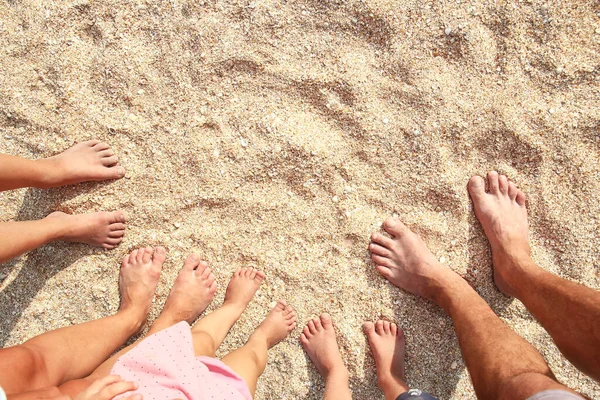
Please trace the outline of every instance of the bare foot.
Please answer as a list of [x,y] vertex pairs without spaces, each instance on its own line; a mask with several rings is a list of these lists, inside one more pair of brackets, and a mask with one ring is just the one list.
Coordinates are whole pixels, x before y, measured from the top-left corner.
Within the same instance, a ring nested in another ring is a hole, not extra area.
[[405,339],[403,331],[395,324],[387,321],[379,320],[374,324],[371,322],[364,322],[363,329],[368,339],[375,361],[377,371],[378,385],[385,394],[386,398],[395,398],[399,395],[409,390],[405,377],[404,361],[405,355]]
[[228,285],[224,301],[224,304],[234,304],[243,311],[249,303],[265,278],[264,272],[251,268],[241,268],[235,272]]
[[255,339],[266,340],[267,346],[270,349],[286,337],[296,326],[296,322],[297,320],[295,312],[291,306],[280,300],[270,312],[257,329],[252,335],[250,339]]
[[166,252],[164,248],[158,247],[155,249],[151,247],[147,247],[133,251],[123,259],[120,274],[119,285],[121,297],[120,311],[126,311],[131,310],[140,317],[140,328],[146,320],[159,279],[162,267],[166,257]]
[[439,289],[445,287],[448,279],[461,278],[453,272],[439,263],[422,240],[402,223],[399,219],[390,217],[384,221],[383,228],[392,238],[379,233],[372,233],[370,246],[371,258],[379,272],[393,284],[412,293],[432,300]]
[[488,175],[489,192],[485,191],[485,180],[478,176],[474,176],[469,180],[468,188],[474,205],[475,213],[483,228],[491,246],[494,266],[494,280],[499,289],[508,295],[512,295],[511,285],[509,282],[512,277],[518,276],[522,268],[534,268],[530,256],[530,248],[528,240],[528,227],[526,203],[526,198],[523,192],[519,190],[513,182],[508,181],[507,177],[491,170]]
[[61,233],[56,240],[84,243],[109,249],[113,249],[122,242],[125,232],[126,213],[122,211],[114,212],[101,212],[85,214],[73,215],[66,214],[62,212],[53,212],[46,217],[47,220],[61,225]]
[[332,374],[339,374],[348,377],[348,371],[343,362],[339,349],[333,324],[330,315],[325,313],[318,318],[315,318],[308,322],[301,335],[300,340],[305,350],[317,368],[321,375],[325,378]]
[[118,165],[118,159],[108,145],[97,140],[91,140],[77,144],[58,155],[38,161],[47,167],[48,180],[47,187],[54,187],[79,183],[89,181],[101,181],[106,180],[119,179],[125,176],[125,172],[124,168]]
[[205,262],[200,261],[200,257],[196,254],[191,254],[186,260],[169,294],[162,312],[153,325],[153,329],[162,330],[179,322],[184,321],[192,324],[208,306],[212,302],[216,289],[215,278],[211,270]]

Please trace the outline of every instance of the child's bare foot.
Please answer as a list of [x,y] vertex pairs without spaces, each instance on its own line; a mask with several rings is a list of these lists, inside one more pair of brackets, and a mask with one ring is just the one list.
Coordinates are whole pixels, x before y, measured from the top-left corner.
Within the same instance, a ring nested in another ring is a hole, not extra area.
[[534,268],[530,255],[530,248],[528,240],[528,226],[525,194],[517,188],[515,184],[509,181],[505,175],[499,175],[494,171],[490,171],[487,176],[489,191],[485,191],[485,180],[479,176],[474,176],[469,180],[468,188],[474,205],[475,213],[483,228],[491,246],[494,266],[494,280],[499,289],[508,295],[512,295],[510,280],[515,277],[519,277],[524,268]]
[[124,257],[121,268],[120,273],[119,285],[121,297],[120,311],[132,311],[139,317],[139,327],[143,325],[148,315],[153,297],[160,277],[161,269],[166,257],[166,252],[164,248],[158,246],[156,249],[148,247],[132,251],[129,255]]
[[423,241],[397,218],[389,218],[384,221],[383,227],[386,232],[390,234],[391,238],[378,233],[373,233],[369,247],[371,258],[379,272],[393,284],[412,293],[431,299],[438,293],[438,289],[446,287],[446,282],[460,277],[449,269],[441,265],[429,250]]
[[265,278],[264,272],[251,268],[241,268],[235,272],[228,285],[224,301],[224,304],[230,304],[234,305],[243,311],[249,303]]
[[286,337],[296,326],[296,322],[297,320],[295,312],[291,306],[280,300],[270,312],[257,329],[252,335],[250,339],[266,340],[267,346],[270,349]]
[[405,355],[405,340],[403,332],[395,323],[379,320],[374,324],[371,322],[364,322],[363,329],[368,339],[375,361],[377,372],[378,384],[387,397],[385,398],[395,398],[399,395],[409,390],[405,377],[404,361]]
[[116,211],[114,212],[101,212],[85,214],[73,215],[66,214],[62,212],[54,212],[48,215],[45,220],[50,221],[54,224],[60,224],[59,235],[56,239],[71,242],[79,242],[102,247],[108,249],[113,249],[122,242],[125,232],[126,213],[122,211]]
[[208,306],[212,302],[216,289],[215,278],[211,270],[205,262],[200,261],[200,257],[196,254],[191,254],[186,260],[169,294],[162,312],[153,325],[153,329],[158,330],[164,329],[177,323],[183,321],[192,324]]
[[315,318],[308,323],[300,337],[300,340],[305,350],[317,368],[321,375],[325,378],[333,374],[344,375],[347,379],[348,371],[343,362],[339,349],[333,324],[329,314],[324,313],[319,318]]
[[55,156],[38,161],[48,167],[46,171],[48,178],[46,187],[54,187],[79,183],[89,181],[101,181],[106,180],[119,179],[125,176],[125,172],[124,168],[118,165],[118,159],[108,145],[97,140],[91,140],[77,144],[63,152]]

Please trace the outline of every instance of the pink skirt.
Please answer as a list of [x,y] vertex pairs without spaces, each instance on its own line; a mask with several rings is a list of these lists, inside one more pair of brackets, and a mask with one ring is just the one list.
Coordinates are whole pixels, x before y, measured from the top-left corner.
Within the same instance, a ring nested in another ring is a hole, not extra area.
[[133,349],[120,357],[112,369],[111,374],[120,375],[123,379],[139,383],[139,390],[115,398],[121,398],[136,394],[142,394],[145,400],[171,400],[176,399],[199,400],[252,400],[252,396],[244,380],[229,367],[219,360],[209,357],[195,357],[191,331],[187,322],[181,322],[173,326],[148,337]]

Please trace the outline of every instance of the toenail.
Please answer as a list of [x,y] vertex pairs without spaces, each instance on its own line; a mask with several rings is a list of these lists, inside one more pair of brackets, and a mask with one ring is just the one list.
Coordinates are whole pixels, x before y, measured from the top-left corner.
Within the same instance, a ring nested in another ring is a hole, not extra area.
[[191,257],[191,259],[195,261],[199,261],[199,259],[200,259],[198,255],[194,254],[192,254]]
[[121,176],[125,175],[125,169],[123,167],[119,167],[118,170],[118,174]]

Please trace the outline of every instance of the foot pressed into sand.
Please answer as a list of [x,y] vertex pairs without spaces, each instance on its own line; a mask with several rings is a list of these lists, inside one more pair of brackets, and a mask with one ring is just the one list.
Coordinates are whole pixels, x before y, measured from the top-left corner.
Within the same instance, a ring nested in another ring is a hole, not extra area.
[[125,172],[124,168],[118,165],[118,158],[110,148],[108,144],[95,140],[91,140],[77,144],[63,152],[55,156],[36,161],[40,165],[45,177],[45,183],[43,186],[47,188],[73,184],[89,181],[101,181],[106,180],[119,179],[125,176]]
[[142,327],[146,320],[159,279],[162,267],[166,257],[166,252],[164,248],[158,246],[156,249],[148,247],[132,251],[129,255],[124,257],[120,271],[119,286],[121,298],[121,302],[119,312],[123,312],[132,313],[139,324],[138,329]]
[[514,295],[514,280],[519,278],[524,273],[538,270],[530,256],[530,248],[528,240],[528,224],[525,194],[512,182],[504,175],[500,175],[494,171],[490,171],[487,177],[488,188],[486,192],[486,182],[481,176],[473,176],[470,180],[468,186],[469,192],[473,201],[475,213],[482,226],[491,246],[494,268],[494,279],[497,287],[507,295]]
[[329,314],[324,313],[319,318],[315,318],[308,322],[300,337],[302,345],[321,375],[327,380],[327,378],[334,375],[344,379],[348,381],[348,371],[344,364],[340,353],[332,320]]
[[264,272],[251,268],[241,268],[236,271],[233,276],[228,285],[223,305],[224,306],[230,305],[237,308],[242,312],[247,306],[252,299],[265,278]]
[[405,340],[403,331],[394,323],[387,321],[380,320],[375,323],[369,322],[364,322],[363,329],[368,339],[375,361],[377,371],[378,385],[385,395],[386,399],[394,399],[399,395],[409,390],[408,386],[405,379],[405,369],[404,365],[405,351]]
[[295,329],[297,319],[295,311],[291,306],[287,305],[285,301],[279,301],[251,336],[249,342],[256,340],[266,343],[267,348],[271,348],[288,336],[291,331]]
[[191,324],[199,317],[213,300],[216,289],[215,277],[206,263],[200,260],[200,257],[196,254],[191,254],[185,261],[183,267],[178,275],[166,301],[162,312],[152,326],[153,331],[162,330],[179,322],[185,321]]
[[109,212],[101,212],[85,214],[71,215],[58,211],[50,214],[43,220],[52,225],[52,232],[58,232],[51,240],[63,240],[63,241],[84,243],[109,249],[113,249],[121,243],[125,233],[127,216],[125,212],[121,211]]

